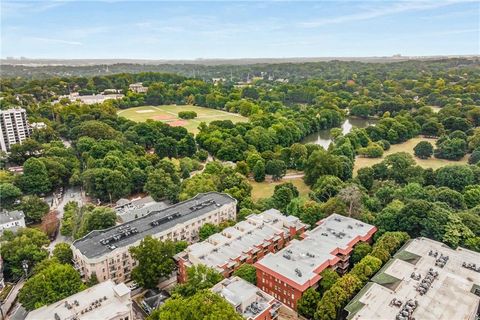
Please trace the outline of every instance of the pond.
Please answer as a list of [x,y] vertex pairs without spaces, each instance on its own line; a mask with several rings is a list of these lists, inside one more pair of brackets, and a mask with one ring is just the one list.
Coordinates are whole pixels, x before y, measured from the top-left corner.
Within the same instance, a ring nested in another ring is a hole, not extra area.
[[[326,130],[320,130],[305,137],[302,141],[303,145],[308,143],[320,145],[327,150],[332,140],[330,132],[330,128]],[[347,118],[341,125],[342,133],[345,134],[349,133],[353,128],[364,128],[375,124],[378,120],[371,119]]]

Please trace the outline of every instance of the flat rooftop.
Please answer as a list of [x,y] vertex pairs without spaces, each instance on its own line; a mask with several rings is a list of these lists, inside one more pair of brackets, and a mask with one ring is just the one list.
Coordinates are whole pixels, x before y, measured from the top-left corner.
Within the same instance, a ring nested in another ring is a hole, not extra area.
[[236,276],[224,280],[215,285],[211,290],[226,299],[236,310],[239,313],[246,319],[254,319],[264,311],[270,308],[277,308],[281,306],[280,302],[276,301],[273,296],[266,293],[254,285]]
[[23,211],[15,210],[13,211],[4,211],[0,212],[0,224],[4,224],[15,221],[20,220],[25,217]]
[[117,248],[131,245],[149,235],[153,235],[167,230],[177,225],[202,216],[218,208],[228,204],[236,203],[235,199],[226,194],[215,192],[201,193],[190,199],[157,211],[152,211],[148,214],[137,219],[103,230],[96,230],[91,232],[82,238],[73,242],[73,246],[79,250],[82,254],[88,258],[92,258],[99,257]]
[[274,239],[282,234],[287,235],[290,233],[290,227],[295,227],[297,230],[306,225],[300,221],[297,217],[284,215],[279,211],[275,209],[270,209],[258,214],[253,214],[249,216],[244,220],[231,227],[224,229],[222,232],[214,234],[204,241],[190,245],[186,250],[177,255],[187,261],[187,264],[203,264],[215,268],[225,265],[253,249],[257,246],[262,246],[267,240]]
[[[408,241],[395,255],[372,279],[349,304],[346,308],[349,313],[349,319],[395,319],[399,313],[403,311],[408,301],[417,302],[417,306],[410,315],[416,319],[435,320],[443,319],[447,320],[474,319],[480,303],[480,253],[461,248],[454,250],[439,242],[425,238],[418,238]],[[429,271],[437,273],[426,292],[420,292],[422,281],[428,281],[427,275]],[[445,261],[445,256],[449,256],[445,264],[440,262],[440,257]],[[474,268],[465,266],[476,263]],[[479,290],[478,295],[474,294],[475,290]]]
[[354,219],[336,214],[333,214],[328,217],[318,222],[318,226],[314,229],[306,232],[303,240],[292,240],[288,246],[275,253],[270,253],[256,263],[256,267],[262,269],[266,268],[285,277],[299,287],[300,287],[312,280],[318,280],[319,269],[335,263],[338,258],[336,254],[337,249],[343,250],[349,253],[353,245],[360,240],[367,240],[377,230],[374,226]]
[[54,303],[29,312],[26,318],[27,320],[50,319],[57,319],[56,314],[60,320],[69,319],[110,319],[117,315],[121,315],[130,312],[130,306],[126,303],[130,298],[130,289],[123,283],[116,285],[112,280],[108,280]]

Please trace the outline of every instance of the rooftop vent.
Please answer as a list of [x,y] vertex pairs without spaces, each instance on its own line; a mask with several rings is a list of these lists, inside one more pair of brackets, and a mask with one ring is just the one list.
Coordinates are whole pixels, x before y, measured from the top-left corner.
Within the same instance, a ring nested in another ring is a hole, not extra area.
[[291,260],[291,255],[287,253],[284,253],[283,256],[285,258],[288,260]]
[[302,277],[302,273],[300,269],[296,268],[295,269],[295,273],[296,273],[298,277]]

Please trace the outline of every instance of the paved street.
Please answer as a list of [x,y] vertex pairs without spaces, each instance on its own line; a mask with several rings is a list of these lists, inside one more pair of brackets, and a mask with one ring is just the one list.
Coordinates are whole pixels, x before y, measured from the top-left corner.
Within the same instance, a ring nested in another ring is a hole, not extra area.
[[[70,201],[74,201],[78,202],[81,207],[84,203],[82,194],[80,188],[76,187],[68,187],[66,190],[57,207],[52,207],[52,210],[56,210],[58,219],[62,219],[64,212],[64,206]],[[52,251],[54,247],[57,243],[65,242],[70,243],[72,240],[62,235],[58,231],[58,234],[55,240],[51,242],[49,246],[49,250]]]

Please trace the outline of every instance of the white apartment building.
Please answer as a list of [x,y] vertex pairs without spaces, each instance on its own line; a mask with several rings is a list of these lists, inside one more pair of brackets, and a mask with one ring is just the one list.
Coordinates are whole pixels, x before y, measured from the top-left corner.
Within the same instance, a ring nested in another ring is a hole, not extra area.
[[15,231],[20,228],[24,228],[26,226],[24,218],[24,214],[23,211],[20,211],[16,210],[14,211],[6,211],[0,212],[0,234],[2,234],[4,230],[10,230]]
[[129,85],[129,89],[136,93],[146,93],[148,91],[148,87],[144,87],[142,83],[140,82],[136,83],[134,83]]
[[12,145],[22,142],[29,137],[31,132],[28,123],[27,115],[25,109],[21,108],[12,108],[7,110],[0,110],[0,149],[5,152],[9,151]]
[[92,231],[87,235],[72,244],[75,266],[84,279],[89,279],[94,273],[99,281],[113,280],[117,283],[129,280],[131,271],[136,264],[129,252],[130,247],[139,245],[142,239],[149,235],[160,240],[185,241],[192,243],[198,241],[198,235],[200,227],[207,223],[218,224],[224,220],[236,220],[236,200],[229,195],[215,192],[199,194],[193,198],[159,210],[154,210],[142,217],[108,229]]
[[27,315],[26,320],[52,319],[61,320],[90,320],[94,319],[111,320],[133,320],[134,318],[132,307],[131,292],[129,288],[123,283],[117,285],[112,281],[106,281],[54,303],[32,311]]

